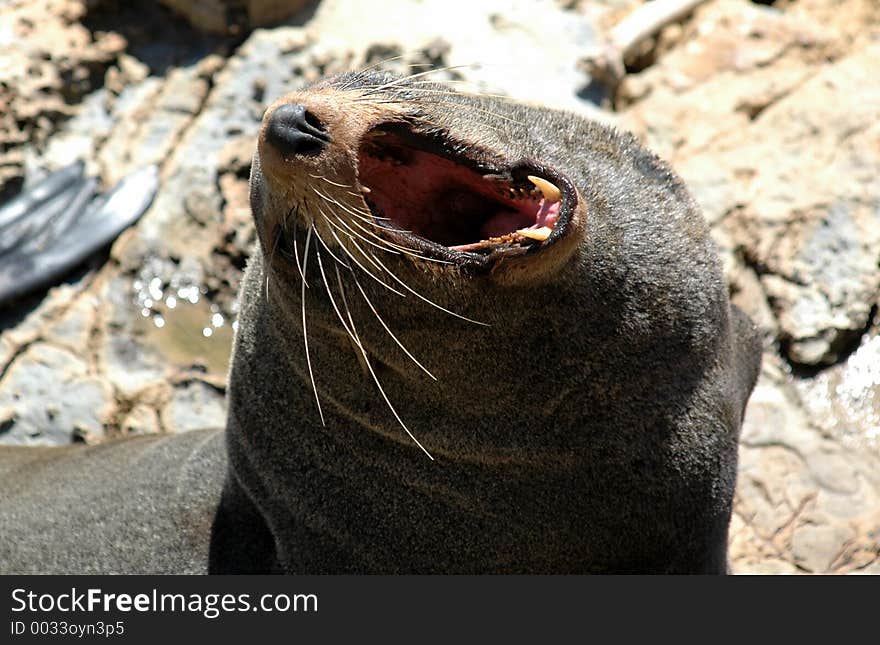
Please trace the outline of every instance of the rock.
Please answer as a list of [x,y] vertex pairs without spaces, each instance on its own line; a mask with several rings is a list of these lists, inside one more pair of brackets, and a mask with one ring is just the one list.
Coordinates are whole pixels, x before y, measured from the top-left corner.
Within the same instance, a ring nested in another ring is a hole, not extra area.
[[[807,20],[794,20],[773,9],[738,0],[721,0],[701,6],[681,37],[682,45],[675,48],[643,73],[625,78],[620,98],[624,105],[636,101],[624,117],[624,125],[642,135],[648,144],[662,156],[676,163],[708,148],[719,135],[726,133],[741,133],[762,109],[784,96],[810,76],[811,66],[839,55],[839,48],[829,39],[820,25]],[[717,187],[725,186],[726,182],[710,182]],[[707,214],[712,220],[714,209],[709,208]],[[705,167],[705,171],[712,172],[712,167]]]
[[84,0],[12,0],[3,4],[0,14],[0,198],[20,185],[24,178],[22,144],[45,141],[60,123],[75,112],[72,105],[100,85],[105,71],[125,49],[126,40],[116,33],[92,33],[77,21],[86,13]]
[[223,395],[207,384],[198,381],[194,381],[175,390],[170,402],[162,409],[161,414],[162,423],[167,432],[177,433],[200,429],[225,427],[226,419],[226,405]]
[[795,384],[812,423],[826,435],[855,450],[880,452],[880,333],[876,330],[863,337],[857,350],[850,355],[845,363],[823,371],[814,378],[797,380]]
[[[847,571],[867,566],[878,557],[877,551],[866,547],[880,527],[876,511],[880,506],[880,452],[851,448],[828,438],[812,427],[794,388],[787,381],[784,369],[779,369],[778,358],[768,364],[751,398],[743,426],[735,513],[738,519],[737,532],[731,542],[731,560],[735,572],[763,572],[760,563],[767,559],[787,562],[786,566],[812,572]],[[755,560],[755,553],[764,553],[766,557]]]
[[125,417],[122,422],[121,427],[122,432],[126,435],[131,435],[154,434],[160,432],[160,423],[158,414],[154,408],[143,404],[134,407]]
[[797,90],[763,112],[752,128],[752,136],[744,146],[741,136],[731,147],[741,163],[762,158],[762,171],[743,187],[749,203],[739,221],[743,228],[739,236],[753,262],[761,268],[762,281],[780,324],[781,337],[793,362],[805,364],[829,364],[839,360],[851,342],[862,334],[880,294],[880,232],[875,204],[880,200],[880,185],[875,181],[880,171],[880,126],[875,119],[880,110],[880,80],[870,70],[870,62],[880,57],[880,46],[871,46],[826,69]]
[[[477,3],[457,3],[454,12],[446,0],[392,0],[382,3],[381,10],[373,3],[356,0],[323,0],[308,28],[330,51],[375,52],[375,63],[402,54],[406,60],[415,51],[424,51],[428,62],[446,65],[452,78],[466,80],[481,92],[505,94],[526,101],[533,101],[539,96],[542,103],[594,116],[601,114],[594,105],[580,96],[588,89],[590,79],[578,67],[578,61],[589,53],[597,41],[595,26],[587,15],[556,10],[553,2],[542,0],[516,3],[505,0],[487,0]],[[402,73],[420,73],[428,68],[400,66]]]
[[641,97],[623,119],[674,164],[690,187],[710,223],[732,240],[727,249],[739,252],[758,275],[777,325],[763,325],[774,330],[789,360],[800,365],[829,365],[842,359],[865,330],[880,293],[880,234],[875,205],[880,198],[880,126],[875,119],[880,110],[880,82],[870,63],[880,55],[880,44],[865,42],[845,57],[844,45],[830,37],[834,33],[809,20],[737,0],[724,0],[704,6],[685,30],[686,43],[670,52],[662,62],[631,82],[642,86],[635,94]]
[[86,363],[71,352],[43,343],[34,343],[15,359],[0,382],[0,410],[5,410],[3,442],[8,444],[53,445],[69,443],[75,438],[90,443],[101,441],[113,407],[113,391],[104,379],[89,375]]
[[843,549],[845,543],[853,537],[852,532],[841,526],[827,526],[805,525],[799,527],[795,530],[791,540],[793,556],[798,565],[810,572],[821,572],[828,571],[830,566]]

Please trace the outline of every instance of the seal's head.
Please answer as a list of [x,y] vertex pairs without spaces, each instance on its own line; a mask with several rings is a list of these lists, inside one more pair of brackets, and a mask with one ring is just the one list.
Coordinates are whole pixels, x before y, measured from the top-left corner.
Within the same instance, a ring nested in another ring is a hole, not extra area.
[[[583,202],[570,178],[558,167],[527,155],[526,150],[493,145],[492,130],[505,129],[505,121],[516,118],[495,111],[491,105],[473,105],[479,98],[451,92],[442,86],[403,80],[382,74],[351,74],[282,97],[266,110],[259,138],[258,160],[265,186],[257,194],[258,225],[264,247],[271,248],[298,215],[300,228],[313,227],[325,243],[358,253],[357,245],[404,252],[407,261],[448,267],[448,275],[490,273],[494,282],[523,283],[539,281],[569,258],[584,230]],[[272,204],[263,201],[266,195],[274,196]]]

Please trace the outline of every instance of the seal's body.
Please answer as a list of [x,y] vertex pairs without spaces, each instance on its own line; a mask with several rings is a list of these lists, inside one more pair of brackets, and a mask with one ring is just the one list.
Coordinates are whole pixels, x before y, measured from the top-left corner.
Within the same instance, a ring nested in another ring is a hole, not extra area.
[[674,173],[633,139],[569,114],[450,91],[441,86],[368,73],[339,77],[282,98],[267,110],[251,175],[251,201],[260,244],[247,269],[231,376],[227,435],[230,468],[214,527],[210,570],[305,573],[492,572],[723,572],[736,469],[738,429],[760,364],[760,347],[749,319],[730,305],[714,246],[699,211]]
[[143,574],[206,573],[210,528],[216,509],[226,464],[223,433],[220,429],[182,434],[132,438],[95,446],[77,446],[48,448],[0,447],[0,527],[0,574]]
[[219,432],[141,439],[90,448],[0,450],[0,572],[132,572],[201,571],[317,573],[474,572],[724,572],[741,419],[759,367],[760,348],[748,318],[730,306],[713,244],[697,208],[672,171],[630,138],[570,114],[457,92],[418,80],[361,72],[336,78],[281,98],[265,114],[252,170],[251,201],[259,243],[245,274],[230,382],[226,450]]

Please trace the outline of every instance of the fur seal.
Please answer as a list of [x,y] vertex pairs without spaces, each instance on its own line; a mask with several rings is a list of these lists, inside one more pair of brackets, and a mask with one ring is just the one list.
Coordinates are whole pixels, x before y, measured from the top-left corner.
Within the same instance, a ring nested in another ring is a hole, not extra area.
[[442,85],[372,72],[345,74],[282,97],[266,110],[251,173],[251,203],[259,245],[246,270],[230,377],[227,435],[229,469],[212,532],[211,572],[363,573],[724,573],[727,566],[727,535],[736,476],[738,433],[760,365],[761,349],[751,321],[730,303],[715,248],[697,206],[673,171],[631,137],[568,113],[452,91]]
[[362,71],[329,79],[279,99],[265,113],[251,174],[251,204],[259,243],[246,269],[231,372],[225,445],[220,431],[138,439],[89,448],[0,450],[1,572],[170,572],[391,573],[724,572],[740,423],[759,368],[760,348],[752,324],[729,302],[716,252],[698,209],[675,173],[630,137],[570,114],[457,92],[423,80]]

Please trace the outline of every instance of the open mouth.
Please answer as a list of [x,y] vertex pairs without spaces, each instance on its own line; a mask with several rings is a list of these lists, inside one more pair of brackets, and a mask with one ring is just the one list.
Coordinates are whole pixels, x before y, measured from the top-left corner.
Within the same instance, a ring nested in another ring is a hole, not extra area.
[[443,256],[465,254],[475,259],[531,253],[551,244],[564,233],[576,196],[571,184],[556,172],[525,162],[507,166],[502,163],[482,161],[468,156],[465,146],[457,146],[440,137],[418,134],[400,123],[376,127],[364,139],[359,151],[358,169],[359,181],[364,198],[375,219],[387,232],[400,236],[429,254]]

